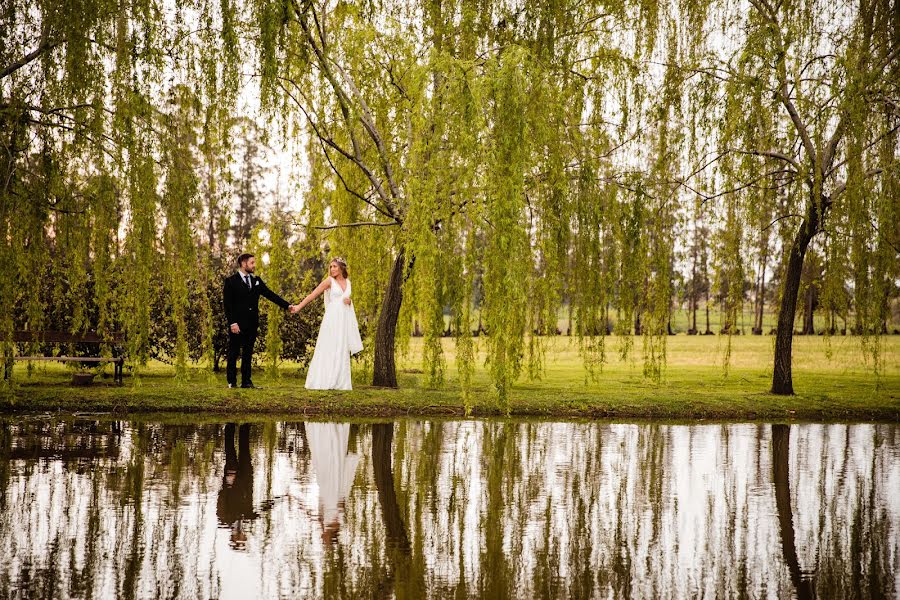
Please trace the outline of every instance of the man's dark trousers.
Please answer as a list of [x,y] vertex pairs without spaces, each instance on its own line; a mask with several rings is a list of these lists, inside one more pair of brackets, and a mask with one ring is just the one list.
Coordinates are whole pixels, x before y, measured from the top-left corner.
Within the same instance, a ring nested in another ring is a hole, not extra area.
[[241,382],[243,386],[251,383],[251,376],[252,358],[255,341],[257,336],[257,332],[256,328],[250,329],[248,326],[247,331],[242,327],[240,333],[236,334],[229,331],[229,341],[227,359],[226,375],[228,383],[236,385],[237,375],[237,360],[239,356],[241,360]]

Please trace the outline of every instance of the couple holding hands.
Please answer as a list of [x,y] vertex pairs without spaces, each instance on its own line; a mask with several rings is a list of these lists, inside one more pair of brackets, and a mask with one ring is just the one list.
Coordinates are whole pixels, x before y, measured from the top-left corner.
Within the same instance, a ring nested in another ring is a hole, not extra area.
[[253,254],[244,253],[237,258],[237,271],[224,281],[223,298],[229,338],[226,373],[229,388],[237,387],[237,358],[241,358],[241,388],[256,388],[251,379],[252,356],[259,324],[258,303],[261,295],[294,315],[320,294],[324,294],[325,310],[305,382],[306,389],[352,389],[349,357],[363,349],[351,296],[351,285],[346,261],[338,256],[329,262],[329,276],[298,304],[292,305],[275,293],[255,274],[256,260]]

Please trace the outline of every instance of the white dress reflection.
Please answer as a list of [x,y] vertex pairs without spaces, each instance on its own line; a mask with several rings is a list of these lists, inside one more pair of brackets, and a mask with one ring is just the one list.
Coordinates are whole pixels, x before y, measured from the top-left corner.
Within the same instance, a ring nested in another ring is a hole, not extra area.
[[344,503],[352,485],[360,456],[354,453],[347,453],[350,425],[346,423],[306,423],[305,428],[312,463],[319,489],[318,518],[323,530],[322,538],[326,545],[331,546],[337,538],[345,508]]

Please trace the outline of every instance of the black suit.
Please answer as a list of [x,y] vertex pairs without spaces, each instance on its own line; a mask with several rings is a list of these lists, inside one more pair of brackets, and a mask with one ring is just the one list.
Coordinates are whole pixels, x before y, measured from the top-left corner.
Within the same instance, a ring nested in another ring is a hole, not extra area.
[[[224,306],[229,334],[229,343],[226,374],[228,383],[236,384],[237,372],[237,357],[241,356],[242,385],[249,385],[251,381],[251,373],[252,355],[259,324],[259,297],[263,296],[284,309],[289,308],[289,303],[267,287],[261,278],[251,274],[249,277],[252,284],[252,289],[247,285],[238,271],[233,275],[225,279],[223,293]],[[238,323],[240,334],[234,334],[230,328],[233,323]]]

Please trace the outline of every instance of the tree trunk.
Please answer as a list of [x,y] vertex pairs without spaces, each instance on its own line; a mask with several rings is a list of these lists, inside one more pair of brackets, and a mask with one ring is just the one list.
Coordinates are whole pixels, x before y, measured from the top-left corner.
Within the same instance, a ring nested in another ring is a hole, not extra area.
[[397,388],[395,360],[395,341],[396,331],[402,300],[402,283],[405,267],[405,253],[402,248],[396,257],[382,304],[375,336],[375,350],[373,376],[373,386]]
[[754,333],[761,336],[763,329],[765,301],[765,264],[764,264],[761,276],[758,301],[758,311],[756,315],[756,325]]
[[689,309],[691,312],[692,318],[692,322],[688,332],[690,334],[697,334],[696,319],[698,300],[697,296],[696,265],[696,256],[693,256],[691,271],[691,279],[689,301]]
[[782,424],[772,425],[772,454],[773,474],[775,497],[783,555],[799,600],[805,600],[815,598],[815,585],[812,579],[804,575],[800,567],[795,538],[790,490],[789,449],[790,445],[790,426]]
[[815,335],[814,324],[815,294],[815,289],[811,281],[806,292],[804,315],[803,335]]
[[410,545],[405,525],[403,521],[395,490],[392,469],[392,457],[391,452],[394,423],[377,423],[372,425],[372,460],[375,484],[382,511],[382,516],[386,531],[388,544],[395,547],[405,554],[409,553]]
[[692,335],[696,335],[698,333],[697,328],[697,317],[698,303],[695,292],[692,292],[691,299],[690,299],[692,318],[692,322],[689,333]]
[[712,333],[710,327],[710,321],[709,298],[709,292],[708,289],[706,293],[705,312],[706,327],[704,335],[711,335]]
[[792,356],[792,342],[797,303],[803,264],[808,245],[816,228],[804,218],[791,246],[783,286],[783,290],[777,323],[773,377],[771,393],[782,395],[793,395],[791,364]]

